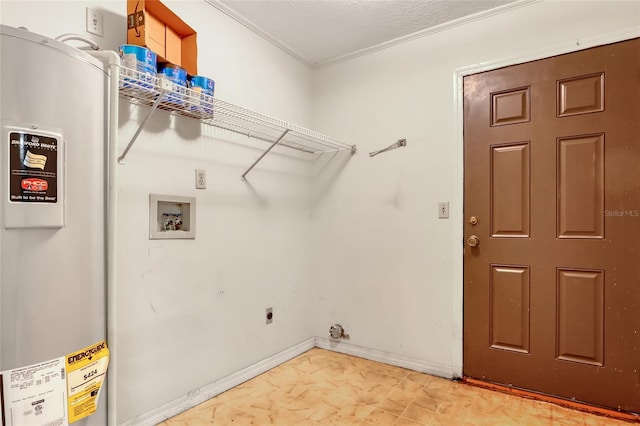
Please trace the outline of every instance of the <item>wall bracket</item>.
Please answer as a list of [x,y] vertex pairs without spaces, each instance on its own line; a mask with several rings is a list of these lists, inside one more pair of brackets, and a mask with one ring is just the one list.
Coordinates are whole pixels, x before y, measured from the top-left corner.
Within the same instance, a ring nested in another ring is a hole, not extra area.
[[368,153],[370,157],[374,157],[374,156],[387,151],[406,146],[407,143],[406,139],[399,139],[397,142],[383,149],[376,151]]
[[283,133],[279,136],[277,140],[273,142],[271,146],[242,174],[241,179],[242,181],[246,181],[246,175],[265,157],[275,146],[279,144],[289,131],[289,129],[285,129]]
[[145,117],[138,127],[136,131],[122,153],[118,158],[118,162],[124,165],[124,161],[127,154],[132,147],[142,130],[149,118],[151,117],[162,101],[166,94],[168,92],[172,90],[172,84],[169,80],[163,79],[159,79],[160,87],[159,85],[160,92],[155,100],[152,105],[150,109]]

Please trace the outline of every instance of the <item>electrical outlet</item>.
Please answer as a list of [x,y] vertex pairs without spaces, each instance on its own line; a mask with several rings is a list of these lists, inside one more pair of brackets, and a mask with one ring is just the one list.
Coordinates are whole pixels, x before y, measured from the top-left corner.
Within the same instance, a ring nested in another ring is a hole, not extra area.
[[438,218],[449,218],[449,202],[439,202],[438,207],[439,211],[438,214]]
[[101,12],[95,9],[90,8],[86,8],[86,28],[87,32],[100,36],[103,36],[103,16]]
[[272,307],[268,307],[266,310],[266,324],[271,324],[273,321],[273,309]]
[[196,169],[195,174],[196,172],[196,189],[206,189],[206,171],[204,170],[200,170]]

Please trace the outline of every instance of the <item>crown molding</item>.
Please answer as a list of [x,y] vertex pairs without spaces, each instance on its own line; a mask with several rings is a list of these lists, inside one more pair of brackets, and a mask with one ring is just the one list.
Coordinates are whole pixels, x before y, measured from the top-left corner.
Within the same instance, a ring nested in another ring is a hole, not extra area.
[[222,3],[218,0],[206,0],[204,1],[252,31],[283,51],[304,64],[313,69],[346,61],[414,40],[469,23],[543,1],[544,0],[520,0],[491,9],[467,16],[388,41],[379,44],[315,63],[310,61],[290,47],[270,35],[250,20],[241,15]]
[[544,0],[518,0],[518,1],[480,12],[422,30],[385,42],[366,48],[313,64],[313,68],[318,68],[328,65],[339,63],[382,50],[414,40],[426,37],[430,35],[476,21],[543,1]]
[[313,68],[314,64],[309,61],[290,47],[270,35],[253,22],[222,3],[218,0],[205,0],[205,2],[231,18],[255,33],[270,43],[279,48],[297,60],[309,67]]

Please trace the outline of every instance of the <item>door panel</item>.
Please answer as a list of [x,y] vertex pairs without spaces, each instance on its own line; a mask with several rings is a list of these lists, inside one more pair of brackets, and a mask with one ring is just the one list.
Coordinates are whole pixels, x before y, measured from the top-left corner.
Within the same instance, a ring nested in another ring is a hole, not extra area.
[[604,111],[604,73],[595,73],[597,74],[575,77],[558,81],[558,117],[564,117],[574,115]]
[[529,214],[530,191],[529,156],[529,142],[500,146],[493,146],[491,160],[491,209],[492,228],[491,236],[496,237],[528,237],[530,221]]
[[558,238],[604,238],[604,133],[593,135],[558,138],[558,169],[556,173],[558,186],[557,190],[558,200]]
[[514,89],[492,94],[492,109],[491,113],[492,121],[492,126],[498,126],[526,122],[530,120],[529,99],[529,87]]
[[592,365],[603,366],[604,342],[604,271],[587,271],[564,269],[559,269],[557,277],[557,355],[558,359],[583,363]]
[[529,312],[530,308],[529,299],[529,268],[518,266],[502,266],[492,265],[492,272],[490,284],[490,321],[491,347],[523,353],[529,353]]
[[636,39],[465,77],[464,85],[465,187],[465,237],[478,236],[477,246],[464,245],[464,375],[624,411],[640,412],[640,178],[640,39]]

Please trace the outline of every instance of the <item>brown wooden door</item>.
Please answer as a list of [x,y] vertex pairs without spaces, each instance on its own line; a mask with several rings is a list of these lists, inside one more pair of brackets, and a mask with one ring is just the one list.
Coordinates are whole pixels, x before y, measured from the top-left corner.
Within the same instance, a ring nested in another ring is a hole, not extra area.
[[[464,313],[464,375],[471,377],[630,412],[640,412],[640,39],[636,39],[469,76],[464,79],[465,198]],[[479,244],[472,248],[466,239],[477,235]],[[477,225],[471,225],[471,217],[477,217]]]

